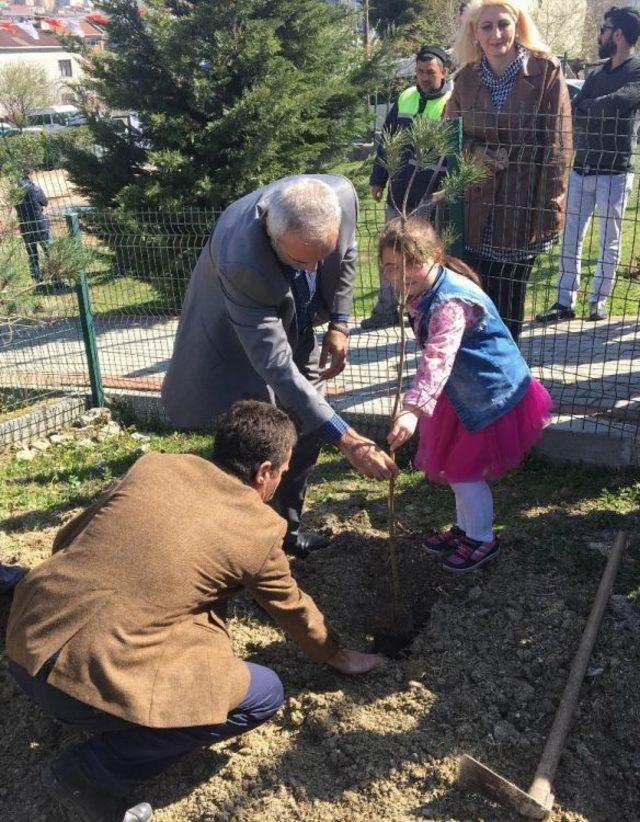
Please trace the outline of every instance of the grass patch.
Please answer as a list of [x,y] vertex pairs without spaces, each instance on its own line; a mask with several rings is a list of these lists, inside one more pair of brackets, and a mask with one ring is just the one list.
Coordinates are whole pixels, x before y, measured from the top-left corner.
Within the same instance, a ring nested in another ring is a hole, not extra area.
[[[632,544],[618,583],[630,597],[640,598],[640,553],[636,534],[640,520],[640,471],[555,465],[533,454],[521,468],[494,486],[497,530],[502,536],[505,547],[531,559],[540,571],[556,570],[573,575],[596,576],[602,564],[602,551],[611,545],[615,530],[624,529],[632,534]],[[38,455],[32,462],[26,463],[5,454],[0,460],[0,509],[5,533],[31,531],[60,524],[68,511],[85,505],[102,490],[125,473],[142,452],[140,442],[123,433],[88,448],[74,441]],[[319,527],[329,515],[344,523],[358,513],[368,528],[386,530],[386,484],[366,480],[347,467],[344,460],[334,450],[323,451],[309,489],[306,515],[308,527]],[[416,536],[448,526],[454,519],[454,496],[448,487],[425,483],[421,473],[404,469],[398,481],[398,509],[403,534]],[[206,456],[211,449],[211,436],[176,433],[152,434],[149,449],[173,453],[187,452]]]
[[[3,519],[2,527],[6,532],[27,531],[58,525],[67,511],[86,505],[99,493],[124,474],[143,452],[141,443],[126,434],[111,437],[89,448],[76,442],[60,445],[35,457],[31,462],[18,461],[10,455],[4,455],[0,460],[0,513]],[[190,452],[205,456],[211,448],[211,436],[174,433],[153,434],[148,445],[151,450],[172,453]]]

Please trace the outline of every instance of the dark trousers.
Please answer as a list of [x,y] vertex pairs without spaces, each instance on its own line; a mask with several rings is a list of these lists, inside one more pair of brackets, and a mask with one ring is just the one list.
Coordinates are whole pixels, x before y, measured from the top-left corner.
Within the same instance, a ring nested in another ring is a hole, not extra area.
[[[299,438],[293,453],[289,469],[284,475],[272,503],[274,508],[287,520],[288,526],[287,538],[291,540],[297,536],[308,482],[323,444],[316,435],[310,434]],[[312,329],[308,329],[300,338],[293,354],[293,359],[300,371],[316,388],[321,394],[325,393],[326,383],[319,380],[319,348]]]
[[33,279],[37,282],[42,281],[43,275],[40,267],[39,252],[39,246],[41,246],[46,258],[49,252],[50,234],[48,224],[32,223],[21,223],[20,228],[21,234],[27,251],[30,273]]
[[[74,750],[88,777],[117,796],[126,797],[137,784],[158,775],[183,756],[196,749],[214,744],[249,731],[268,720],[283,704],[284,698],[282,683],[271,669],[247,661],[250,674],[250,687],[242,703],[228,714],[226,723],[183,728],[150,728],[134,724],[96,709],[49,685],[46,681],[50,668],[46,665],[33,677],[10,660],[9,670],[21,688],[49,716],[62,722],[96,734],[81,744]],[[188,699],[188,693],[177,698]]]
[[529,258],[525,261],[513,263],[502,263],[486,258],[470,255],[469,264],[481,277],[484,290],[495,304],[499,314],[516,342],[521,332],[525,306],[526,288],[533,264],[534,258]]

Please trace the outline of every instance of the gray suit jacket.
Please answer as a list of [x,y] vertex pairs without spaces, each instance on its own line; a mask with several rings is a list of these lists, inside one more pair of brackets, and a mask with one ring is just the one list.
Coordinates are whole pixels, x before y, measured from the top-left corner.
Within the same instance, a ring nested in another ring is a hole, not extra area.
[[[293,361],[293,351],[298,335],[295,306],[286,269],[272,249],[265,227],[270,194],[296,176],[275,182],[236,201],[223,212],[197,262],[186,294],[171,361],[162,388],[163,404],[172,423],[181,428],[210,428],[217,416],[227,410],[234,401],[248,396],[277,403],[290,414],[302,434],[312,432],[332,417],[333,411],[324,398],[303,375]],[[357,252],[355,234],[358,212],[357,196],[351,182],[340,175],[312,175],[320,178],[335,190],[343,210],[337,248],[319,264],[321,305],[314,323],[326,322],[330,312],[349,314],[352,306]]]

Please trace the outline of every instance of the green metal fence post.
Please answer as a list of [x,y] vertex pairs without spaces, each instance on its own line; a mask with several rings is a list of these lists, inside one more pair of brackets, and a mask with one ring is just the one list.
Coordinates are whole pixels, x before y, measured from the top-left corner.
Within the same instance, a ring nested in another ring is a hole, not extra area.
[[[452,255],[463,258],[465,254],[464,227],[463,195],[457,195],[450,205],[450,225],[454,236],[451,251]],[[453,174],[459,170],[459,157],[462,151],[463,145],[463,123],[462,118],[458,117],[453,122],[453,138],[454,152],[448,159],[448,167]]]
[[[90,300],[87,273],[83,270],[78,273],[78,280],[76,284],[76,289],[82,333],[84,342],[91,389],[92,402],[94,407],[105,406],[105,397],[101,374],[93,314]],[[82,243],[81,232],[77,213],[73,212],[66,215],[66,221],[69,234],[80,247]]]

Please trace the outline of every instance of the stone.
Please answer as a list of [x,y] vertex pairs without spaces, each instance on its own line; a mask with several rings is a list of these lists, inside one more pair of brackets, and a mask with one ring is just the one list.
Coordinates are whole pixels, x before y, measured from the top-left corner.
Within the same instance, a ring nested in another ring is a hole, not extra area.
[[122,433],[122,429],[120,425],[116,422],[111,419],[101,430],[106,433],[116,435]]
[[136,431],[131,434],[131,439],[139,441],[146,442],[150,440],[150,435],[144,434]]
[[74,425],[76,427],[85,427],[95,425],[101,423],[108,423],[111,419],[111,411],[107,408],[93,407],[81,415],[75,420]]
[[37,451],[43,452],[49,450],[51,446],[51,444],[48,440],[44,439],[36,439],[31,444],[31,448]]
[[84,438],[77,441],[78,446],[80,446],[86,448],[94,448],[96,444],[94,441],[88,438]]
[[49,436],[49,442],[53,445],[61,445],[70,442],[72,438],[68,435],[58,433],[54,433]]
[[36,452],[28,449],[24,449],[16,453],[16,459],[22,461],[31,461],[36,457]]

